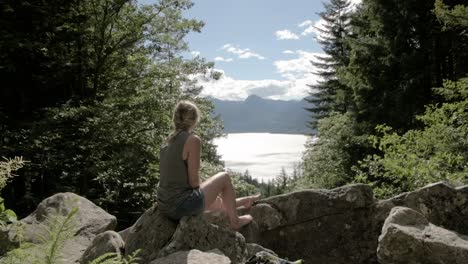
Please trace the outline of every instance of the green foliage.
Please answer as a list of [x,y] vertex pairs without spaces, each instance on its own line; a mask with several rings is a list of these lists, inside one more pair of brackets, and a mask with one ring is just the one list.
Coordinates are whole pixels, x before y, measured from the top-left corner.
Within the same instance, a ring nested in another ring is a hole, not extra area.
[[438,19],[444,24],[446,28],[460,27],[464,29],[466,34],[468,34],[466,31],[468,28],[468,6],[460,4],[456,5],[452,8],[444,3],[442,0],[435,0],[435,7],[434,12]]
[[[131,224],[133,218],[126,213],[143,211],[153,203],[155,190],[159,177],[159,147],[172,128],[172,111],[178,100],[187,99],[195,101],[200,108],[202,116],[197,132],[204,142],[202,160],[216,164],[220,163],[212,140],[221,134],[221,120],[210,117],[214,107],[208,99],[198,98],[202,88],[190,77],[210,70],[214,65],[201,58],[186,59],[181,54],[189,49],[184,37],[191,32],[200,32],[203,22],[185,18],[184,12],[192,6],[192,2],[187,0],[161,0],[151,5],[140,5],[134,1],[106,0],[67,1],[57,0],[46,3],[34,0],[35,9],[23,6],[17,1],[7,1],[6,8],[0,10],[0,27],[4,32],[1,42],[0,76],[6,80],[11,77],[16,85],[7,87],[0,94],[2,105],[0,109],[0,156],[14,156],[20,153],[31,162],[25,166],[15,186],[9,186],[7,200],[15,205],[21,215],[33,209],[40,200],[58,191],[70,191],[87,197],[111,213],[115,214],[123,225]],[[22,18],[35,14],[34,26],[27,33],[19,24],[31,22]],[[23,81],[25,75],[34,77],[31,82]],[[15,45],[23,41],[31,46]],[[19,72],[10,69],[23,69],[27,72]],[[17,58],[25,53],[27,58]]]
[[102,255],[95,259],[91,262],[88,264],[137,264],[140,259],[136,256],[139,254],[140,250],[136,250],[128,256],[126,258],[122,258],[119,254],[115,253],[107,253]]
[[27,243],[21,243],[20,247],[11,251],[2,259],[1,263],[8,264],[30,263],[33,264],[55,264],[64,263],[62,257],[62,251],[65,245],[66,241],[73,237],[77,231],[74,221],[74,218],[79,208],[72,208],[65,216],[58,212],[52,216],[47,218],[35,235],[38,237],[41,243],[37,244]]
[[9,179],[16,175],[13,172],[18,170],[24,166],[25,162],[26,161],[23,161],[22,157],[16,157],[13,159],[8,159],[4,158],[4,161],[0,161],[0,191],[5,187]]
[[375,187],[377,195],[384,197],[405,191],[410,191],[436,181],[447,181],[457,185],[468,183],[468,112],[468,77],[455,82],[446,80],[443,87],[434,89],[435,93],[443,97],[447,101],[441,104],[426,106],[426,113],[417,117],[425,126],[421,129],[410,130],[400,136],[388,126],[377,126],[380,134],[371,137],[372,143],[384,154],[380,155],[371,155],[362,161],[356,169],[357,173],[356,181],[370,183]]
[[361,137],[356,136],[358,130],[350,113],[341,114],[337,113],[333,113],[328,117],[320,120],[318,125],[319,131],[318,138],[313,137],[309,138],[306,144],[306,150],[303,156],[303,175],[298,181],[299,188],[333,188],[347,183],[352,179],[351,166],[359,158],[352,156],[352,152],[357,152],[364,144]]
[[337,77],[339,69],[349,64],[349,58],[350,46],[347,39],[351,34],[351,26],[350,22],[352,13],[351,4],[350,0],[332,0],[328,3],[324,3],[325,11],[318,14],[324,22],[324,26],[315,28],[319,33],[317,40],[321,46],[326,55],[316,56],[312,63],[316,67],[318,68],[317,73],[321,78],[316,85],[311,85],[310,97],[306,100],[313,105],[308,109],[312,114],[312,120],[310,123],[311,127],[317,128],[318,124],[318,120],[327,116],[334,111],[343,113],[352,108],[352,92],[351,88],[341,82]]
[[[343,39],[347,51],[344,57],[346,61],[336,68],[330,67],[336,82],[350,88],[350,100],[345,103],[345,108],[318,123],[318,142],[309,142],[303,157],[304,176],[297,181],[297,188],[309,187],[330,188],[353,182],[365,182],[374,186],[378,195],[384,197],[395,193],[413,189],[426,183],[438,180],[448,180],[456,183],[464,182],[466,155],[463,151],[466,135],[459,119],[465,116],[461,109],[467,106],[461,101],[455,102],[444,94],[430,92],[433,87],[441,87],[444,80],[454,80],[464,77],[468,71],[468,45],[466,1],[436,1],[416,0],[402,1],[394,0],[386,1],[364,0],[350,17],[348,33]],[[335,91],[333,86],[322,86],[325,94],[331,94]],[[446,93],[463,93],[458,89],[444,89]],[[328,105],[344,102],[333,97]],[[331,27],[324,30],[332,37],[335,32]],[[368,137],[374,139],[370,143]]]
[[[9,179],[15,176],[13,172],[18,170],[24,166],[25,162],[21,157],[16,157],[13,159],[8,159],[4,158],[4,161],[0,161],[0,191],[5,187]],[[5,208],[4,199],[0,196],[0,228],[5,226],[10,223],[15,223],[17,220],[17,215],[13,210]]]
[[15,223],[17,220],[17,216],[14,211],[10,209],[6,209],[4,203],[4,199],[0,197],[0,228],[4,227],[10,223]]

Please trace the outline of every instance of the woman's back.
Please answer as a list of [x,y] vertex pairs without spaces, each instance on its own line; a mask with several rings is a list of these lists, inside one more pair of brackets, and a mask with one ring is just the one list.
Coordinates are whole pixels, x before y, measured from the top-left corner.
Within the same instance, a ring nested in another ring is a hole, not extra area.
[[180,131],[175,137],[172,143],[168,144],[166,143],[161,146],[160,151],[160,179],[157,194],[157,198],[160,210],[167,211],[176,207],[181,203],[191,194],[192,188],[189,184],[188,179],[188,170],[187,161],[183,160],[183,151],[185,143],[190,135],[190,133],[186,131]]

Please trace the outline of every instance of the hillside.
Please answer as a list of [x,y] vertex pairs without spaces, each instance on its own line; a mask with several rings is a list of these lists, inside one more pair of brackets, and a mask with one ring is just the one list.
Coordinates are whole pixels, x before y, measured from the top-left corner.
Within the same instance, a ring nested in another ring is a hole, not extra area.
[[222,100],[210,97],[215,106],[214,114],[220,116],[224,123],[224,133],[231,133],[264,132],[274,133],[295,134],[308,134],[313,132],[311,128],[307,127],[307,124],[310,120],[310,113],[305,108],[311,106],[305,99],[299,100],[277,100],[265,99],[255,95],[251,95],[243,101],[234,101]]

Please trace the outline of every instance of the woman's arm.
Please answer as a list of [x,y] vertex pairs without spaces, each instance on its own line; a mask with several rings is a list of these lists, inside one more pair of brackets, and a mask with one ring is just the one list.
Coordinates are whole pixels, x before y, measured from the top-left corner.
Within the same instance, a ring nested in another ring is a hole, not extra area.
[[194,136],[189,137],[188,148],[188,171],[189,185],[193,188],[197,188],[200,186],[201,182],[199,175],[200,166],[201,152],[201,139],[196,135],[192,135]]

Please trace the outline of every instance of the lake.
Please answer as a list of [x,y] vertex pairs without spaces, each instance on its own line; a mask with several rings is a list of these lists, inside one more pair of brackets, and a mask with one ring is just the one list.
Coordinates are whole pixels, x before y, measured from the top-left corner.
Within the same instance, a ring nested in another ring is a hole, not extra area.
[[250,133],[229,133],[226,137],[216,138],[214,141],[218,148],[218,153],[223,157],[221,158],[225,163],[226,169],[230,169],[234,171],[243,172],[248,169],[252,177],[262,181],[266,181],[275,177],[281,172],[281,168],[284,167],[289,176],[293,170],[294,163],[301,161],[302,154],[305,149],[305,144],[309,136],[293,134]]

